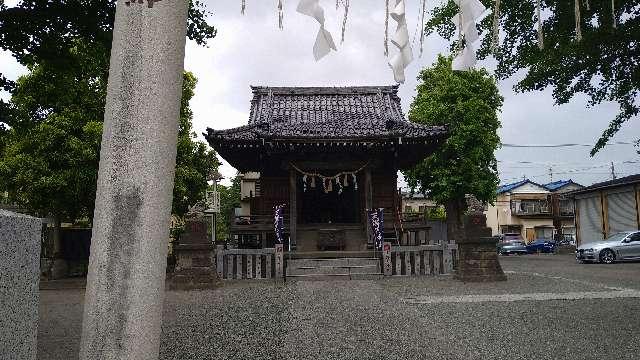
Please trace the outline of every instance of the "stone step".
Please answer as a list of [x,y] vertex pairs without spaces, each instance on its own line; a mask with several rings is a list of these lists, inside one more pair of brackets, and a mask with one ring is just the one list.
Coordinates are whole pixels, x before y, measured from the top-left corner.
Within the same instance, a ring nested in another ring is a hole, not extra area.
[[357,274],[380,273],[380,264],[344,266],[328,266],[306,267],[300,267],[292,266],[289,264],[286,271],[286,276],[295,275],[305,275],[316,274],[320,275],[324,274],[328,275],[345,274]]
[[351,280],[377,280],[383,278],[383,275],[379,273],[369,273],[365,274],[335,274],[333,275],[325,274],[293,275],[285,277],[287,282],[304,281],[329,281],[344,280],[342,281]]
[[287,267],[303,268],[318,267],[347,267],[364,266],[379,265],[380,260],[376,258],[336,258],[334,259],[291,259],[287,260]]

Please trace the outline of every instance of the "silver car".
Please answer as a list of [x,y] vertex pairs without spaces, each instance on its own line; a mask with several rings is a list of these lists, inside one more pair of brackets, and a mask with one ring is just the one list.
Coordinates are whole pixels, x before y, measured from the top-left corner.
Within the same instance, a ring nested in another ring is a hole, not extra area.
[[576,258],[578,262],[591,261],[597,261],[603,263],[610,264],[618,260],[629,260],[640,259],[640,231],[627,231],[615,234],[601,241],[584,244],[579,246],[576,250]]

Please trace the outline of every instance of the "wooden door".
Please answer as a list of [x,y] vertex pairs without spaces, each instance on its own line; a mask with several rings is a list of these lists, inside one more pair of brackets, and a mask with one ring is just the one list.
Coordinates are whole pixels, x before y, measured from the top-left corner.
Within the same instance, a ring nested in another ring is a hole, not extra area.
[[528,243],[534,240],[535,240],[535,229],[533,228],[526,228],[526,242]]

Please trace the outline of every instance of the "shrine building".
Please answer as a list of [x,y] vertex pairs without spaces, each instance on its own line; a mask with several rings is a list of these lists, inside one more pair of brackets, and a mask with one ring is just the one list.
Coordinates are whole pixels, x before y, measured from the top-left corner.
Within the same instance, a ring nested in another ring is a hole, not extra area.
[[207,129],[206,139],[219,154],[241,173],[252,174],[253,189],[248,196],[249,207],[241,214],[235,214],[230,230],[233,237],[239,238],[250,236],[262,247],[272,246],[274,240],[273,219],[274,205],[285,205],[285,248],[302,252],[329,250],[364,251],[374,247],[367,224],[366,209],[384,208],[384,227],[392,232],[397,225],[395,221],[400,210],[401,197],[397,190],[397,170],[409,169],[430,154],[446,138],[446,128],[438,126],[428,126],[407,122],[402,111],[397,86],[368,86],[364,87],[252,87],[253,96],[248,125],[222,130]]

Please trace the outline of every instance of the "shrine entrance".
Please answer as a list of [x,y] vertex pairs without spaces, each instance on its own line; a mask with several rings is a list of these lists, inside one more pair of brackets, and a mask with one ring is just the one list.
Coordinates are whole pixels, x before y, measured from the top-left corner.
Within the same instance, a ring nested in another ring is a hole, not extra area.
[[352,183],[350,183],[351,179],[347,179],[347,185],[338,190],[334,189],[336,183],[332,183],[332,191],[328,191],[326,184],[305,184],[302,176],[298,176],[298,198],[300,199],[297,210],[298,214],[299,224],[354,224],[362,222],[362,211],[360,193]]

